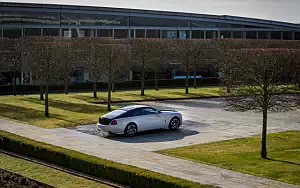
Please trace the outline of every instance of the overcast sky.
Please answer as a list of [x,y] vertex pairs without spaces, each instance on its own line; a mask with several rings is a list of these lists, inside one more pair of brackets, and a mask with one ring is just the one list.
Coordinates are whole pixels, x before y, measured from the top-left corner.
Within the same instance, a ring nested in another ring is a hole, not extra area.
[[134,8],[140,9],[161,10],[171,11],[188,12],[209,14],[224,15],[224,14],[229,15],[249,17],[282,21],[290,22],[295,23],[300,23],[300,0],[4,0],[0,0],[0,1],[5,2],[19,2],[40,3],[63,4],[83,5],[98,6],[111,7]]

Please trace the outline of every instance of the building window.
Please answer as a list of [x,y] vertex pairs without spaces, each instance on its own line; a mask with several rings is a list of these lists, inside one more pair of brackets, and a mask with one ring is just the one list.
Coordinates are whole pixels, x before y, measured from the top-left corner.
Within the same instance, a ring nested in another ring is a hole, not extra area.
[[38,25],[42,24],[42,19],[41,14],[42,16],[41,12],[24,12],[22,13],[23,18],[22,21],[23,19],[23,24],[32,25]]
[[130,25],[133,26],[141,26],[166,27],[189,27],[189,22],[188,20],[170,19],[155,18],[139,17],[130,17]]
[[1,24],[10,24],[8,25],[15,24],[21,24],[23,23],[23,19],[22,16],[23,18],[22,12],[10,11],[0,11],[0,18]]
[[41,36],[41,29],[39,28],[24,28],[23,31],[23,36]]
[[162,33],[162,38],[178,38],[177,34],[177,30],[163,30]]
[[283,32],[283,40],[293,40],[292,32]]
[[63,31],[62,32],[61,36],[64,37],[68,37],[66,38],[73,37],[83,37],[85,36],[84,31],[77,28],[76,29],[74,28],[65,28],[61,30]]
[[257,31],[247,31],[246,34],[246,38],[249,39],[257,39],[256,32]]
[[213,39],[217,38],[217,31],[206,31],[206,38],[209,39]]
[[160,38],[160,30],[146,30],[146,37],[149,38]]
[[221,28],[244,28],[244,25],[233,24],[227,23],[218,23],[218,27]]
[[112,29],[98,29],[97,32],[97,37],[113,37],[113,33]]
[[269,39],[269,32],[267,31],[259,31],[258,34],[258,38],[261,39]]
[[204,31],[197,30],[193,30],[192,33],[192,38],[195,39],[204,39]]
[[128,38],[128,29],[115,29],[114,32],[114,37],[120,39]]
[[61,13],[61,25],[79,25],[78,16],[78,14],[72,13]]
[[277,32],[279,31],[275,32],[271,32],[271,39],[281,39],[281,32]]
[[220,31],[220,37],[221,39],[228,38],[232,38],[231,35],[231,31]]
[[136,38],[145,38],[145,30],[143,29],[136,29]]
[[79,37],[95,37],[96,35],[96,30],[94,29],[79,29]]
[[44,12],[46,13],[42,13],[41,16],[41,23],[47,25],[60,25],[60,13],[52,12]]
[[295,32],[295,40],[300,40],[300,32]]
[[218,27],[216,22],[212,22],[198,21],[191,21],[191,25],[192,27],[205,28],[216,28]]
[[60,23],[60,15],[59,13],[39,12],[31,12],[23,11],[25,12],[19,11],[1,11],[0,16],[1,24],[20,24],[37,25],[46,24],[59,25]]
[[190,30],[181,30],[179,31],[178,32],[178,38],[181,39],[189,39],[190,37]]
[[17,38],[22,37],[22,29],[18,28],[3,28],[3,37],[13,38]]
[[43,36],[56,36],[54,37],[60,36],[59,33],[60,29],[56,28],[43,28]]
[[233,38],[240,38],[238,39],[244,38],[243,33],[245,32],[241,31],[234,31],[233,34]]
[[113,26],[128,26],[128,17],[124,16],[107,15],[91,14],[79,14],[79,23],[80,25],[95,26],[106,26],[104,25]]

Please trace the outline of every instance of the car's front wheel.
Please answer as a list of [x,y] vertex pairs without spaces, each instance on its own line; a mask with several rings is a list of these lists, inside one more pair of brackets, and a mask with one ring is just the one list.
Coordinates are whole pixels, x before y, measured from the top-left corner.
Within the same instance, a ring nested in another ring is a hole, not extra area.
[[137,132],[138,128],[137,130],[137,125],[133,123],[129,123],[126,127],[124,131],[125,135],[131,137],[135,136]]
[[175,117],[174,117],[170,120],[169,125],[169,129],[172,130],[178,130],[181,124],[180,119],[181,118]]

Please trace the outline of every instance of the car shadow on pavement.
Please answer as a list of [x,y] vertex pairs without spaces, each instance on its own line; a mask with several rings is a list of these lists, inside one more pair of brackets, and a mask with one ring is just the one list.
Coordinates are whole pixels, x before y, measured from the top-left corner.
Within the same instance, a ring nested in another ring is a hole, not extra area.
[[115,135],[107,137],[107,139],[128,143],[138,143],[157,142],[164,142],[180,140],[188,136],[199,134],[199,132],[197,131],[184,128],[180,128],[180,129],[176,131],[172,131],[165,129],[154,130],[148,131],[140,132],[136,135],[133,137],[127,137],[124,135]]
[[195,130],[193,130],[195,127],[195,123],[199,126],[204,127],[208,126],[208,125],[200,123],[202,125],[199,125],[199,123],[191,121],[186,121],[183,123],[185,123],[180,129],[176,131],[172,131],[165,129],[161,129],[148,131],[140,132],[134,137],[127,137],[124,135],[112,135],[108,136],[97,131],[96,125],[89,125],[79,126],[71,128],[68,129],[70,129],[81,132],[86,134],[104,137],[104,138],[116,141],[128,143],[137,143],[158,142],[166,142],[171,141],[180,140],[188,136],[191,136],[199,134],[199,132]]

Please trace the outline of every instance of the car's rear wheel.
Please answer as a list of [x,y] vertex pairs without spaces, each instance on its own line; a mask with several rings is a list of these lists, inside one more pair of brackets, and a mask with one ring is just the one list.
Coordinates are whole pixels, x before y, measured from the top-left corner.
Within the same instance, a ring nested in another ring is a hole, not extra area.
[[135,136],[137,132],[138,128],[137,130],[137,125],[133,123],[129,123],[126,127],[124,131],[125,135],[131,137]]
[[181,118],[175,117],[174,117],[170,120],[169,125],[169,129],[172,130],[178,130],[181,124],[180,119]]

